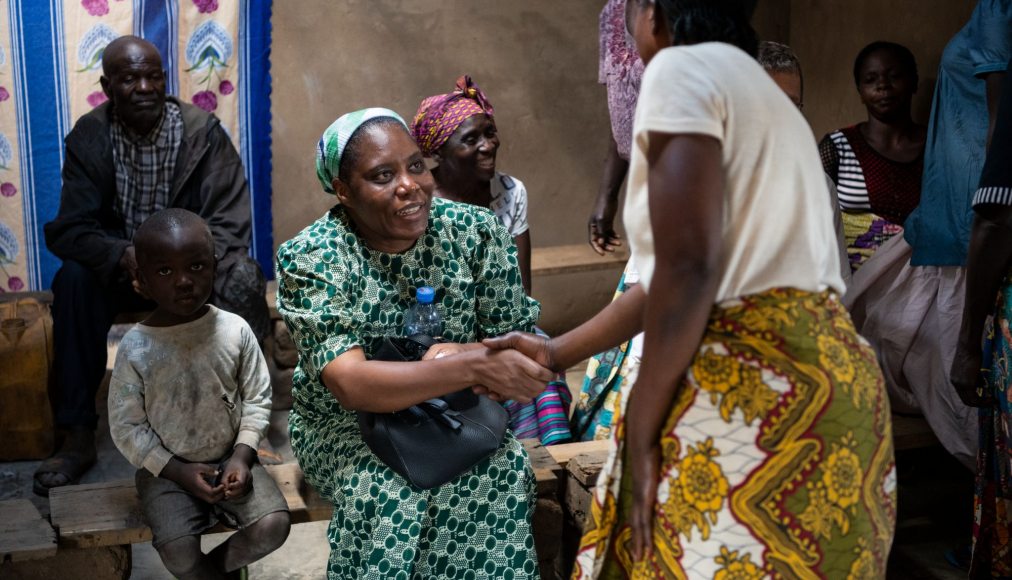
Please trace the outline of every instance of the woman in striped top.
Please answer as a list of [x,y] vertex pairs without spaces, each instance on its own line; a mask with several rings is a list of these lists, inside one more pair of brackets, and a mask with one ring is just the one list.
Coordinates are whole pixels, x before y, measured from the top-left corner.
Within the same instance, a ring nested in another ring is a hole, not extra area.
[[911,211],[917,206],[920,196],[926,128],[914,122],[911,116],[911,103],[918,84],[916,61],[910,51],[902,45],[879,41],[866,46],[857,56],[854,66],[854,76],[859,95],[868,112],[868,120],[826,135],[819,145],[825,171],[837,185],[850,264],[854,272],[888,239],[903,231],[902,225]]

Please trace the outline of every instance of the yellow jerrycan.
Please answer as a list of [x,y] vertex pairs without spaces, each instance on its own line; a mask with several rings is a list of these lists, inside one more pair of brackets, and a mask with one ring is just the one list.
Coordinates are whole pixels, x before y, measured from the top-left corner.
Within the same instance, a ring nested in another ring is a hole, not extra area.
[[52,453],[54,442],[53,419],[49,396],[50,377],[53,370],[53,325],[48,302],[40,299],[33,293],[0,294],[0,461],[43,459]]

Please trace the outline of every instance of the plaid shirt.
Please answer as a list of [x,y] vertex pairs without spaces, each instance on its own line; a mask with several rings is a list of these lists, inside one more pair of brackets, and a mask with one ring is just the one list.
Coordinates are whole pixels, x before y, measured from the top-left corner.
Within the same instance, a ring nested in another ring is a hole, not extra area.
[[171,102],[165,102],[163,113],[158,125],[146,136],[138,137],[131,133],[114,115],[111,131],[116,178],[117,193],[114,208],[115,212],[124,220],[126,237],[130,239],[144,220],[154,213],[168,206],[176,163],[183,134],[183,122],[179,107]]

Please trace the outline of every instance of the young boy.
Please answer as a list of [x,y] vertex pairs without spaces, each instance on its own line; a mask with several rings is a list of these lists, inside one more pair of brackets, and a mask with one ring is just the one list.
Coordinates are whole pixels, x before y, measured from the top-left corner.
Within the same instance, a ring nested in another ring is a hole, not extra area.
[[[270,386],[267,367],[251,329],[243,319],[206,303],[212,291],[216,262],[210,229],[197,215],[183,209],[166,209],[151,216],[138,229],[133,240],[138,264],[136,289],[158,305],[149,316],[125,335],[120,345],[111,381],[108,403],[111,436],[119,449],[138,470],[135,479],[144,513],[153,532],[153,543],[167,569],[180,580],[238,577],[243,567],[282,546],[291,527],[286,502],[272,478],[257,461],[256,449],[268,426],[270,407]],[[216,519],[241,530],[205,556],[200,550],[200,534],[214,525]]]

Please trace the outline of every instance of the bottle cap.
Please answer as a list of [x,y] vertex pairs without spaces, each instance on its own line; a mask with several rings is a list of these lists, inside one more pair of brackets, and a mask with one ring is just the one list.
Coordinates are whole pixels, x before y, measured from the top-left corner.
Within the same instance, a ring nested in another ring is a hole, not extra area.
[[416,298],[419,304],[432,304],[434,300],[435,293],[433,288],[428,286],[418,287],[416,294]]

